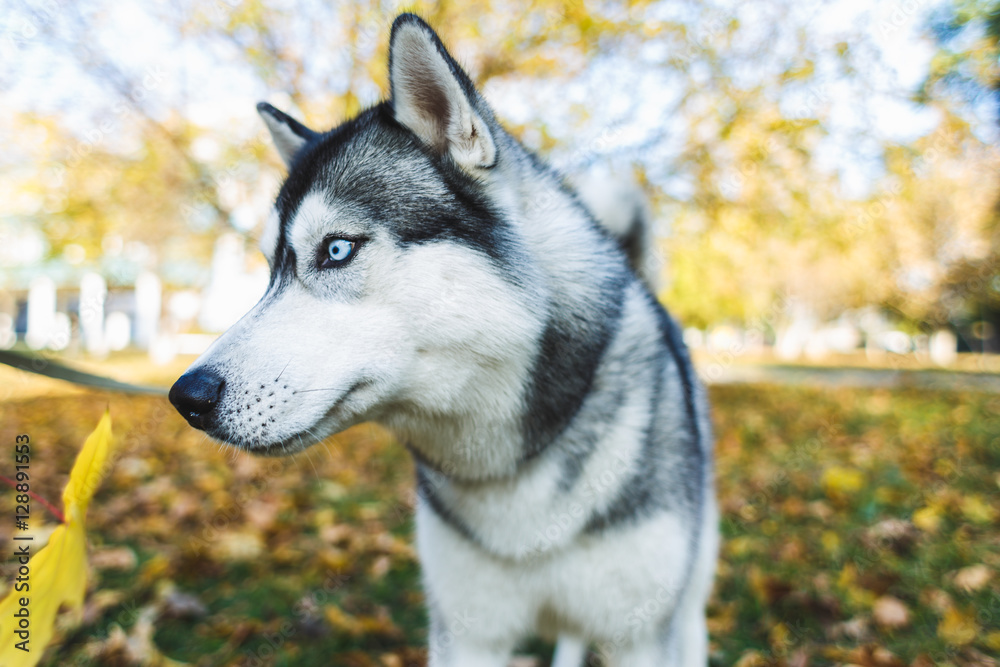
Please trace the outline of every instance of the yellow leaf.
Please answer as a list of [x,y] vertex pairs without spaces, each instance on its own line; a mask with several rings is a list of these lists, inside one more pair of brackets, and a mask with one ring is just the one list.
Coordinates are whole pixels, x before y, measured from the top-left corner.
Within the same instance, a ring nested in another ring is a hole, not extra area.
[[963,499],[961,507],[963,515],[968,519],[976,523],[986,524],[990,523],[996,518],[997,512],[980,494],[974,494]]
[[940,526],[941,520],[941,516],[936,507],[932,506],[928,506],[918,510],[913,513],[912,520],[913,524],[925,532],[932,533],[936,532]]
[[335,605],[328,605],[324,607],[324,614],[331,625],[336,630],[353,635],[359,635],[363,633],[363,629],[361,624],[357,618],[344,611],[339,607]]
[[788,628],[784,623],[779,623],[772,627],[769,633],[769,643],[773,651],[779,655],[784,655],[793,642],[791,633]]
[[821,536],[821,543],[824,550],[829,554],[834,556],[839,552],[841,545],[841,541],[839,535],[833,531],[824,531]]
[[964,613],[954,607],[946,611],[937,629],[937,635],[949,645],[959,646],[971,643],[976,637],[980,630],[973,614]]
[[760,652],[754,650],[748,650],[743,653],[733,667],[762,667],[768,663]]
[[[65,523],[56,528],[45,546],[22,564],[15,585],[28,584],[24,590],[13,589],[0,603],[0,665],[7,667],[31,667],[39,661],[53,636],[57,613],[63,605],[78,615],[83,603],[87,574],[85,517],[87,505],[103,476],[111,445],[111,430],[110,415],[106,412],[93,433],[89,436],[77,457],[67,486],[63,493]],[[27,579],[17,581],[22,575]]]
[[82,516],[85,515],[90,500],[106,474],[104,468],[111,449],[111,424],[109,412],[105,412],[94,432],[89,436],[77,457],[71,472],[70,479],[63,493],[63,502],[68,514],[75,505]]
[[845,500],[848,495],[855,493],[863,487],[865,480],[863,475],[859,470],[837,466],[825,470],[822,476],[822,483],[827,494],[832,500]]

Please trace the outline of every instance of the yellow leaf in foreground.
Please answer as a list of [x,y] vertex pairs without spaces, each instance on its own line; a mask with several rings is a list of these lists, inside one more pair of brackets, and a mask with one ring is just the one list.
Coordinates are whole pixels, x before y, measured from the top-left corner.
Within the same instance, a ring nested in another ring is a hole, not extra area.
[[19,573],[15,579],[16,587],[0,603],[0,665],[7,667],[31,667],[39,661],[53,636],[56,617],[60,607],[64,606],[76,613],[81,609],[85,593],[87,572],[85,518],[90,499],[103,478],[111,447],[111,416],[106,412],[92,434],[88,437],[75,462],[63,498],[66,521],[53,532],[46,546],[35,554],[30,550],[31,541],[15,542],[15,550],[25,545],[32,557],[21,561]]

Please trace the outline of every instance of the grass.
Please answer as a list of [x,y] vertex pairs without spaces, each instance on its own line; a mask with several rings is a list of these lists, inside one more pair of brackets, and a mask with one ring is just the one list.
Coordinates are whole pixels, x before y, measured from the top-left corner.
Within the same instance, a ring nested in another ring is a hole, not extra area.
[[[403,448],[377,427],[363,424],[293,459],[258,459],[222,450],[185,425],[163,399],[79,391],[68,395],[11,398],[0,404],[0,442],[13,443],[15,433],[31,434],[33,490],[57,500],[77,449],[108,403],[123,456],[91,505],[88,527],[95,566],[83,621],[46,654],[44,665],[198,664],[243,666],[324,664],[396,667],[424,664],[425,619],[416,558],[411,546],[413,490],[412,467]],[[713,387],[719,491],[725,541],[710,616],[713,665],[914,665],[989,665],[1000,648],[1000,396],[972,393],[840,389],[823,391],[760,385]],[[13,495],[1,495],[0,514],[13,515]],[[9,522],[0,522],[0,544],[11,545]],[[547,657],[548,647],[533,641],[524,650]],[[13,573],[8,551],[4,574]]]

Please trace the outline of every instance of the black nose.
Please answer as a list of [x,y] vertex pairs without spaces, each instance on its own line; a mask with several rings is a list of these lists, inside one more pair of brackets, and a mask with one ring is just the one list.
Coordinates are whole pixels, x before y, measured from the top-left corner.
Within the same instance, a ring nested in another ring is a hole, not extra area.
[[180,377],[172,387],[169,393],[169,400],[192,427],[204,430],[209,426],[217,406],[222,396],[225,385],[224,379],[214,372],[208,369],[201,368],[187,373]]

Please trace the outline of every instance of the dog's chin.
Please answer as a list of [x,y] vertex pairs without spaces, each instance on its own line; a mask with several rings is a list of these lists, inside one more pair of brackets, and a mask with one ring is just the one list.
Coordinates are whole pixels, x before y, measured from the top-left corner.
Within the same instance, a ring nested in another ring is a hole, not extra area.
[[293,455],[321,442],[341,429],[328,430],[317,427],[275,441],[255,440],[242,437],[238,437],[216,430],[210,430],[205,433],[215,440],[238,450],[257,456],[268,457],[281,457]]
[[295,439],[274,443],[267,443],[250,448],[242,448],[247,452],[255,456],[276,458],[290,456],[302,451],[322,440],[310,438],[307,442],[304,435],[302,439]]

